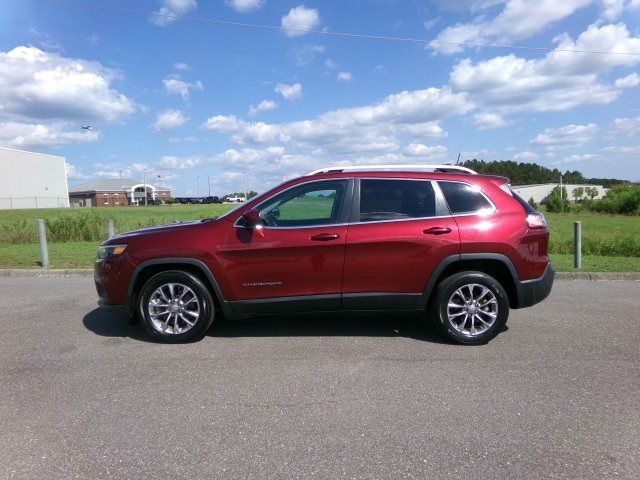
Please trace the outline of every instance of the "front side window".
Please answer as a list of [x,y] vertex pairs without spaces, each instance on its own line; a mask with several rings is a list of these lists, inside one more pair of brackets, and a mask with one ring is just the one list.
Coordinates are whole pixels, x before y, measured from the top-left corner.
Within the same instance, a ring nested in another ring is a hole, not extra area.
[[363,179],[360,184],[360,222],[366,222],[396,220],[431,217],[436,216],[436,202],[434,190],[430,181],[385,179]]
[[440,181],[438,183],[443,193],[450,210],[451,214],[462,214],[475,213],[492,210],[493,206],[480,191],[478,188],[464,183]]
[[348,180],[334,180],[330,181],[315,182],[298,186],[282,192],[258,207],[264,225],[272,227],[300,227],[333,224],[338,223],[344,203]]

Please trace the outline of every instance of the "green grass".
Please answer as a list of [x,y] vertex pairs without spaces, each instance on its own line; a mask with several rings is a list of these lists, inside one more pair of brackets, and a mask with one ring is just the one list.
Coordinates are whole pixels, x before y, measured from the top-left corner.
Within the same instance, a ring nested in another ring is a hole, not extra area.
[[36,226],[36,220],[42,218],[47,222],[48,238],[54,241],[75,241],[88,240],[97,241],[107,237],[107,220],[113,218],[117,233],[155,225],[220,216],[235,206],[228,204],[194,205],[176,205],[141,207],[124,207],[104,208],[0,210],[0,245],[10,243],[34,243],[38,241]]
[[[39,248],[37,244],[36,219],[43,218],[49,222],[49,235],[59,229],[58,235],[74,235],[76,241],[64,243],[51,242],[49,254],[52,268],[87,268],[92,267],[97,246],[107,235],[106,221],[113,218],[118,232],[159,224],[218,216],[231,209],[234,205],[173,205],[163,206],[79,209],[0,210],[0,268],[36,268],[39,261]],[[552,259],[560,271],[572,271],[573,223],[577,220],[582,222],[584,251],[583,271],[640,271],[640,216],[607,215],[592,213],[572,213],[545,213],[551,230],[550,247]],[[83,228],[99,228],[88,237],[92,241],[78,241],[85,237]],[[87,222],[76,221],[83,216],[90,216]],[[324,205],[318,205],[320,211],[324,214]],[[604,250],[608,255],[597,255]]]
[[[49,253],[51,268],[92,268],[95,260],[96,250],[101,242],[70,242],[68,243],[54,243],[49,245]],[[0,245],[0,268],[40,268],[39,246],[35,244],[27,244],[25,245]],[[640,257],[617,257],[583,256],[583,271],[602,272],[640,272]],[[555,268],[559,271],[573,271],[573,255],[561,254],[552,254],[551,257]]]
[[555,269],[562,272],[575,271],[600,272],[640,272],[640,257],[616,257],[594,256],[583,256],[582,269],[578,270],[573,268],[573,254],[550,254]]
[[[96,257],[96,251],[101,242],[70,242],[68,243],[52,243],[48,245],[50,265],[51,268],[92,268]],[[25,244],[21,245],[13,244],[0,244],[0,268],[40,268],[40,252],[38,244]]]

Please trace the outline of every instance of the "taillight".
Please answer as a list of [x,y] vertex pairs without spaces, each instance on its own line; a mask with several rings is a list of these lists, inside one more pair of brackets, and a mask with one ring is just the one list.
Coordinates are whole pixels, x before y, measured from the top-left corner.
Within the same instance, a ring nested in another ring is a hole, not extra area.
[[547,223],[545,218],[543,214],[537,212],[528,214],[526,218],[527,226],[532,229],[545,228],[547,227]]

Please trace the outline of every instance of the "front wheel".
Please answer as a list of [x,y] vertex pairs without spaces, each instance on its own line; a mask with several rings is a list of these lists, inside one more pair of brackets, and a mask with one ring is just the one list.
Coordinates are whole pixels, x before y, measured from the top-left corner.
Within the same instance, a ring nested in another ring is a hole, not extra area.
[[215,309],[211,294],[204,284],[196,277],[186,272],[177,270],[159,273],[148,280],[144,285],[139,296],[139,313],[146,331],[154,338],[163,342],[172,343],[184,342],[202,338],[213,322]]
[[509,313],[509,303],[507,295],[503,287],[496,279],[482,272],[462,272],[448,277],[438,285],[435,297],[430,305],[430,316],[434,324],[445,336],[454,341],[463,344],[476,345],[486,343],[495,337],[506,323]]

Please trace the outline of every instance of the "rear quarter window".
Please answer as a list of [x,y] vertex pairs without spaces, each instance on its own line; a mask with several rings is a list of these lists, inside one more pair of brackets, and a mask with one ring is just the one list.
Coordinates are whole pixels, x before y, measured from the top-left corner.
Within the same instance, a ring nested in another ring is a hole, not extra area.
[[477,187],[463,183],[440,181],[438,183],[443,193],[448,205],[449,209],[452,214],[459,214],[474,213],[486,210],[492,210],[493,206],[481,192]]

